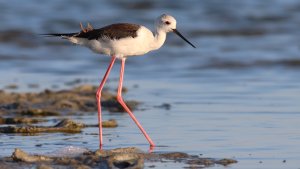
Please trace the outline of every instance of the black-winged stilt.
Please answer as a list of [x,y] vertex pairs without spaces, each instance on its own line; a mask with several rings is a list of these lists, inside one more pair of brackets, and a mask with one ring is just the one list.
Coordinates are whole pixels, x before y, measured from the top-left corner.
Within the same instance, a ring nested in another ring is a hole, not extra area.
[[70,42],[88,47],[94,52],[111,56],[112,58],[105,74],[98,88],[96,95],[98,110],[99,136],[99,144],[101,149],[103,144],[102,135],[102,128],[101,105],[100,98],[101,100],[101,93],[104,85],[116,59],[117,58],[121,60],[120,76],[117,96],[117,100],[134,121],[149,142],[151,147],[155,146],[154,142],[151,139],[123,100],[122,95],[122,88],[125,63],[126,59],[130,56],[142,55],[150,51],[159,49],[165,41],[167,32],[173,32],[183,39],[185,41],[195,48],[195,46],[185,38],[177,31],[175,18],[169,15],[163,14],[155,20],[155,30],[154,34],[147,28],[141,25],[125,23],[119,23],[110,25],[97,29],[93,29],[89,23],[86,29],[81,26],[81,31],[76,33],[63,33],[65,34],[58,33],[44,34],[51,36],[59,36],[70,41]]

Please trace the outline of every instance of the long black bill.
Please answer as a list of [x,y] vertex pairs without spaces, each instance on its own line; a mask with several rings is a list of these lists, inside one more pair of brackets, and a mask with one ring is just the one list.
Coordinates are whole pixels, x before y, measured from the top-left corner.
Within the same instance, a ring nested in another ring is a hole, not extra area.
[[173,29],[173,32],[183,39],[185,41],[191,45],[192,47],[196,48],[193,44],[186,39],[177,29]]

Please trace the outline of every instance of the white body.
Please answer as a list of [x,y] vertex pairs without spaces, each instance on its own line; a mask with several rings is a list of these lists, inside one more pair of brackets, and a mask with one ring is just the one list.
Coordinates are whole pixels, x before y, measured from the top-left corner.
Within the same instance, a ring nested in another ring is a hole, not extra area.
[[111,39],[108,37],[103,37],[96,40],[89,40],[84,38],[72,37],[65,37],[73,43],[85,46],[89,48],[96,53],[105,54],[110,56],[114,56],[118,58],[125,58],[129,56],[133,56],[142,55],[150,51],[158,49],[163,45],[166,39],[166,34],[176,28],[176,20],[172,16],[164,14],[157,19],[155,23],[156,29],[154,35],[150,30],[143,26],[141,26],[137,31],[137,37],[133,38],[129,37],[118,39]]
[[106,37],[96,40],[90,40],[82,38],[72,37],[69,38],[70,41],[76,44],[83,45],[89,48],[96,53],[105,54],[111,56],[115,56],[118,58],[122,58],[126,56],[131,56],[142,55],[149,52],[150,51],[158,49],[162,46],[166,38],[166,33],[160,33],[155,36],[150,30],[143,26],[142,26],[138,29],[137,33],[137,37],[134,38],[130,37],[119,39],[114,39],[104,38]]

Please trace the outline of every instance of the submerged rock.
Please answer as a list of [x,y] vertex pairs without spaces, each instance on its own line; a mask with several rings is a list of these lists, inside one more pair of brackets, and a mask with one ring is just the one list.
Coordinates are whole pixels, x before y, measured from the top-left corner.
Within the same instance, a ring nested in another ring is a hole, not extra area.
[[18,87],[18,85],[16,84],[10,84],[4,87],[7,89],[17,89]]
[[[110,100],[102,101],[102,106],[107,109],[111,112],[125,112],[125,111],[121,105],[114,99],[112,99]],[[134,101],[125,101],[126,104],[130,110],[132,110],[136,109],[136,108],[139,103],[140,102]]]
[[157,108],[161,108],[166,110],[170,110],[171,108],[171,104],[167,103],[163,103],[163,104],[156,106],[153,107]]
[[175,160],[182,159],[189,157],[190,156],[186,153],[178,152],[174,152],[172,153],[166,153],[159,155],[163,158]]
[[118,126],[117,121],[115,119],[111,119],[107,121],[103,121],[102,123],[102,127],[109,128],[113,128]]
[[[53,126],[33,126],[29,125],[23,126],[12,126],[0,127],[0,133],[25,133],[30,134],[34,133],[51,132],[56,132],[73,133],[77,133],[81,132],[81,129],[85,127],[98,127],[98,125],[86,125],[82,123],[71,121],[73,120],[67,119],[63,119],[55,125]],[[112,119],[111,120],[105,121],[102,122],[102,126],[108,128],[117,127],[118,125],[116,120]]]
[[225,158],[224,159],[216,160],[215,163],[218,164],[225,166],[229,165],[233,163],[237,163],[237,161],[233,159],[229,159]]
[[57,124],[53,126],[48,127],[42,126],[24,126],[18,127],[20,126],[14,126],[0,127],[0,133],[27,133],[29,134],[33,133],[50,132],[61,132],[72,133],[76,133],[81,132],[81,130],[84,126],[85,125],[81,123],[77,123],[73,121],[68,119],[64,119]]

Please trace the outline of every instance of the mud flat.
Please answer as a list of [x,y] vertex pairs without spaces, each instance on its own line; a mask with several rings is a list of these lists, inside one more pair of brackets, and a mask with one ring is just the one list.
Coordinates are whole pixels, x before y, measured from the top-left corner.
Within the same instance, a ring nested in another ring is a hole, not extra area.
[[[49,116],[72,115],[79,115],[85,112],[95,112],[97,109],[95,94],[97,87],[89,85],[81,85],[83,86],[76,87],[69,90],[61,90],[57,91],[47,90],[47,89],[42,92],[38,93],[16,93],[12,92],[0,91],[0,116],[12,115],[19,116],[30,116],[28,117],[37,116]],[[116,96],[107,90],[103,90],[101,100],[103,108],[111,112],[125,112],[116,100]],[[139,103],[136,101],[128,101],[126,102],[131,109],[135,109]]]
[[[0,91],[0,132],[4,137],[7,134],[35,135],[41,133],[52,133],[56,132],[67,133],[83,133],[82,129],[88,127],[98,127],[98,124],[86,124],[74,121],[65,117],[72,116],[83,116],[89,113],[96,114],[97,106],[95,96],[96,87],[88,85],[84,85],[68,90],[61,90],[57,91],[47,90],[37,93],[19,93]],[[31,154],[22,150],[15,146],[15,150],[10,157],[4,157],[0,158],[0,168],[8,168],[15,169],[28,168],[49,169],[56,168],[63,169],[76,168],[80,169],[97,168],[111,168],[115,169],[122,168],[155,168],[158,163],[179,163],[184,165],[188,168],[202,168],[217,165],[225,166],[238,162],[233,159],[226,159],[204,158],[196,155],[192,155],[182,152],[158,153],[146,153],[134,147],[92,151],[88,150],[71,156],[62,154],[55,155],[35,154]],[[102,93],[102,102],[103,108],[111,112],[125,112],[116,100],[116,97],[107,90]],[[104,121],[102,125],[110,128],[118,126],[117,120],[113,120]],[[129,101],[127,103],[131,109],[136,109],[139,103],[138,101]],[[50,115],[52,120],[55,119],[55,124],[51,125],[42,125],[49,120]],[[163,104],[156,108],[170,109],[171,105],[167,104]]]
[[[81,85],[83,86],[76,87],[69,90],[63,90],[55,91],[47,90],[37,93],[20,93],[0,91],[0,133],[18,133],[31,135],[31,134],[56,132],[71,133],[78,133],[82,131],[82,128],[89,127],[98,127],[98,124],[85,124],[73,121],[71,119],[65,118],[65,116],[76,115],[80,116],[91,112],[95,113],[97,109],[95,94],[97,87],[89,85]],[[116,96],[112,94],[107,90],[102,93],[102,104],[104,109],[113,112],[124,112],[124,111],[115,98]],[[118,125],[117,121],[113,119],[107,121],[103,121],[102,126],[109,128],[117,127]],[[54,120],[59,122],[51,126],[47,125],[48,126],[39,125],[48,121],[47,117],[52,116]],[[138,101],[129,101],[127,103],[131,109],[135,109],[138,105]],[[61,116],[64,116],[63,120]]]
[[[81,132],[81,129],[85,127],[98,127],[98,124],[85,124],[73,121],[70,119],[62,119],[62,116],[79,115],[77,116],[85,115],[92,112],[95,113],[97,109],[95,94],[97,87],[89,85],[81,85],[83,86],[76,87],[69,90],[63,90],[55,91],[47,90],[37,93],[20,93],[0,91],[0,133],[16,133],[29,134],[49,132],[59,132],[76,133]],[[116,100],[116,96],[112,94],[106,89],[102,94],[102,102],[103,108],[111,112],[125,112]],[[118,126],[117,121],[113,119],[103,122],[102,126],[110,128]],[[49,117],[52,116],[58,122],[52,126],[44,126],[39,124],[48,121],[47,117]],[[127,103],[131,109],[135,109],[138,105],[138,101],[128,101]]]
[[0,168],[9,168],[14,169],[29,168],[48,169],[57,168],[61,169],[74,168],[87,169],[91,168],[118,169],[134,169],[145,168],[145,162],[154,164],[150,168],[155,168],[155,162],[169,162],[181,163],[187,165],[186,169],[187,168],[202,168],[217,165],[227,166],[234,163],[237,163],[237,161],[233,159],[223,159],[203,158],[195,155],[191,155],[184,153],[180,152],[162,153],[146,153],[134,147],[130,147],[126,148],[120,148],[109,150],[87,151],[72,157],[68,156],[55,156],[37,155],[33,155],[16,148],[10,157],[5,157],[0,160]]

